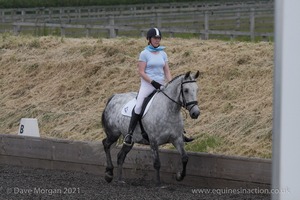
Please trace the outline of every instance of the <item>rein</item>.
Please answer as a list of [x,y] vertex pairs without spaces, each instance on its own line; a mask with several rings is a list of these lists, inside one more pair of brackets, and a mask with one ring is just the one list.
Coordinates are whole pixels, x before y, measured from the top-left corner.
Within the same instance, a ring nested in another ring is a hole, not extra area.
[[[181,87],[180,94],[182,98],[182,102],[183,100],[182,104],[181,102],[178,102],[173,99],[167,95],[164,91],[160,90],[160,92],[161,92],[170,100],[180,106],[185,108],[186,109],[190,111],[194,106],[198,105],[198,101],[196,101],[186,102],[186,100],[184,96],[183,89],[183,85],[187,83],[192,83],[197,81],[193,80],[189,80],[191,81],[186,81],[181,83]],[[190,109],[186,108],[191,105],[192,105],[193,105]]]

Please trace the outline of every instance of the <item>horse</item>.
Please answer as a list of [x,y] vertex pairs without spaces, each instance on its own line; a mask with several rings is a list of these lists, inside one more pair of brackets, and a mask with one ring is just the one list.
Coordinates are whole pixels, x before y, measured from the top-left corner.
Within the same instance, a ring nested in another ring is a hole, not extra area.
[[[200,114],[200,111],[197,99],[198,87],[196,80],[200,74],[198,70],[194,75],[190,72],[176,76],[161,89],[157,91],[147,112],[141,120],[144,129],[148,135],[147,140],[142,135],[141,126],[137,125],[133,134],[133,143],[136,143],[150,145],[153,156],[153,166],[156,173],[156,185],[161,186],[160,175],[160,171],[159,146],[168,143],[172,143],[173,145],[181,155],[182,171],[177,172],[176,179],[178,181],[182,181],[186,174],[186,166],[188,162],[188,156],[184,148],[183,131],[184,131],[183,118],[181,114],[181,109],[182,107],[188,110],[189,114],[192,119],[197,119]],[[126,93],[116,94],[110,97],[102,114],[102,125],[107,137],[102,140],[103,145],[106,155],[106,162],[107,166],[105,172],[105,179],[109,184],[113,179],[113,171],[114,167],[111,158],[110,149],[111,145],[117,141],[121,135],[125,136],[127,134],[130,118],[121,114],[121,110],[127,102],[136,97],[137,93],[130,92]],[[117,156],[118,174],[118,182],[126,183],[122,179],[122,167],[127,154],[133,147],[128,145],[123,145]]]

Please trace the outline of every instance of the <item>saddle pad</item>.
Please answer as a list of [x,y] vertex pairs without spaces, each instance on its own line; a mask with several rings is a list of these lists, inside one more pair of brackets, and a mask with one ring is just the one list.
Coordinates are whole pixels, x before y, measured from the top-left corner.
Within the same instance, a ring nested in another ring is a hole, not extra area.
[[[131,99],[129,102],[128,101],[122,109],[121,112],[122,115],[130,117],[132,116],[132,111],[136,104],[136,100],[137,102],[136,98]],[[155,93],[147,105],[145,110],[143,114],[144,117],[145,115],[149,109],[150,106],[153,100],[156,95]]]

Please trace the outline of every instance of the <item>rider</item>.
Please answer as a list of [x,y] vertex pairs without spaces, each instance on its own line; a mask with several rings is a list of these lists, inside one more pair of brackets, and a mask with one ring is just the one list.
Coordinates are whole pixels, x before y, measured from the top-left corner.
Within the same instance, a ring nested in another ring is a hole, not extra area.
[[[165,82],[165,78],[169,82],[172,78],[169,67],[168,62],[168,58],[166,52],[164,51],[165,47],[164,46],[160,46],[160,42],[162,37],[161,31],[157,28],[151,28],[147,33],[148,46],[146,46],[144,50],[140,53],[139,57],[138,66],[138,72],[141,78],[141,85],[138,93],[136,105],[133,110],[132,115],[129,126],[128,133],[124,139],[124,144],[130,146],[132,145],[132,135],[136,126],[138,122],[141,117],[140,114],[142,109],[142,105],[145,98],[151,94],[155,90],[160,89]],[[184,136],[185,141],[188,142],[192,140]]]

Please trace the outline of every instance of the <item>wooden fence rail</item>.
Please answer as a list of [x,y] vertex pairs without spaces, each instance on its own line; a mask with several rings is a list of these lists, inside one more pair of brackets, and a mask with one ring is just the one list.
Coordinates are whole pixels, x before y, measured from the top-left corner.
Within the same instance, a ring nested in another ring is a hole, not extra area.
[[[103,18],[97,22],[99,24],[77,24],[55,23],[25,22],[17,22],[13,23],[14,34],[19,34],[24,27],[30,27],[34,29],[48,28],[51,29],[56,28],[60,29],[61,36],[66,36],[66,29],[79,29],[84,30],[85,36],[90,37],[92,30],[102,30],[107,31],[108,37],[113,38],[117,36],[122,31],[133,31],[142,37],[149,27],[154,26],[159,27],[164,34],[169,34],[171,38],[176,34],[198,34],[203,39],[209,39],[211,35],[225,35],[233,39],[239,36],[244,36],[249,37],[253,41],[256,37],[260,37],[266,40],[274,36],[272,32],[260,32],[255,29],[256,25],[255,24],[256,18],[254,9],[251,9],[248,15],[229,15],[221,17],[222,16],[217,17],[209,11],[204,12],[203,14],[193,15],[192,17],[184,14],[180,14],[176,15],[177,19],[173,20],[175,16],[174,14],[164,15],[165,16],[157,15],[149,15],[141,17],[116,17],[112,16],[107,18]],[[216,30],[220,25],[227,27],[232,26],[236,30]],[[247,29],[245,30],[240,30],[243,23],[246,23]],[[153,20],[148,20],[148,26],[145,22],[149,18]],[[272,15],[264,16],[267,17],[272,18]],[[183,27],[179,25],[183,23]]]
[[[43,8],[40,14],[31,10],[21,11],[25,14],[11,16],[0,9],[0,16],[4,16],[1,21],[7,21],[9,17],[17,19],[12,24],[14,33],[18,34],[21,32],[37,32],[42,29],[44,33],[56,29],[55,33],[64,36],[73,36],[77,34],[80,36],[96,37],[103,36],[103,32],[108,32],[106,36],[112,38],[118,36],[144,36],[144,32],[151,27],[158,27],[166,34],[175,37],[183,34],[204,39],[220,37],[228,37],[232,39],[239,37],[243,37],[253,41],[257,39],[262,40],[272,40],[273,36],[274,10],[272,2],[260,3],[245,4],[217,5],[211,4],[211,5],[195,3],[187,4],[165,4],[136,6],[114,7],[100,7],[93,8],[89,7],[77,9],[73,8],[63,8],[50,11]],[[5,31],[9,30],[1,29]]]
[[208,11],[227,10],[246,10],[250,8],[269,8],[273,9],[274,5],[273,0],[267,1],[262,1],[258,3],[248,0],[249,1],[244,1],[232,3],[233,2],[221,3],[214,3],[192,2],[175,3],[153,4],[122,5],[118,6],[103,6],[85,7],[81,7],[43,8],[4,9],[0,9],[0,21],[3,23],[10,23],[18,21],[25,21],[38,19],[43,20],[48,20],[48,21],[60,19],[60,20],[81,19],[86,19],[107,17],[112,16],[139,16],[149,14],[157,13],[161,14],[176,13],[191,13]]

